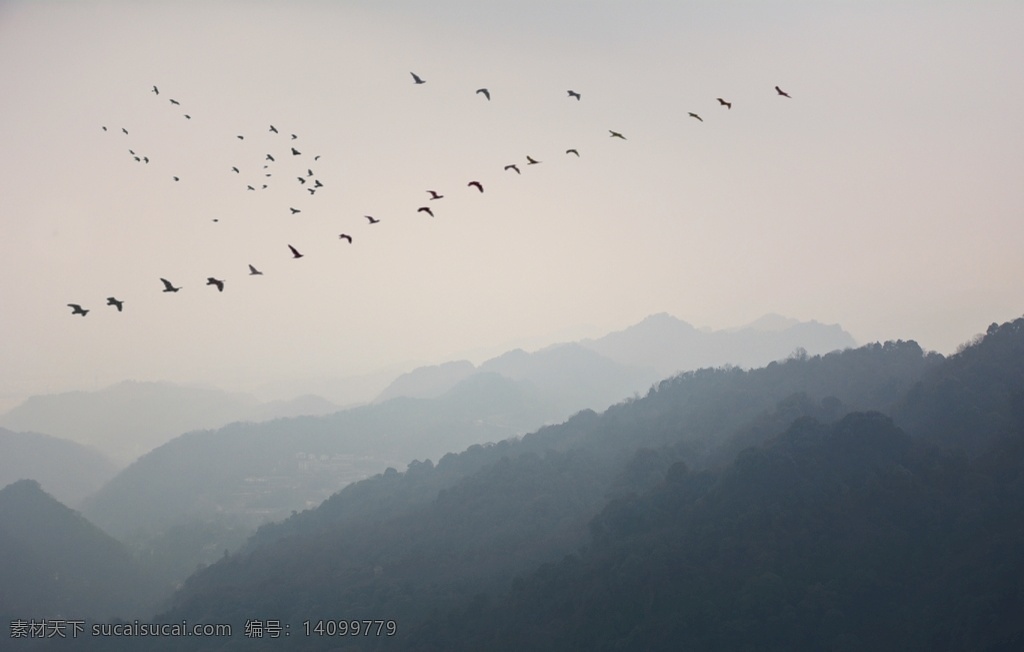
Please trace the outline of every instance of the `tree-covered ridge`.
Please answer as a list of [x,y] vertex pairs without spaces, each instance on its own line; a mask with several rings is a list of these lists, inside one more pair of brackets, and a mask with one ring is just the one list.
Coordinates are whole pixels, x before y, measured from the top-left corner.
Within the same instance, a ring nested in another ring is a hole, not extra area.
[[924,353],[915,343],[898,342],[818,356],[798,356],[753,372],[732,368],[691,372],[663,382],[645,395],[617,405],[600,415],[586,411],[562,424],[547,427],[519,439],[473,447],[460,454],[414,463],[403,473],[392,471],[345,488],[318,508],[261,529],[242,551],[191,577],[165,618],[201,620],[242,616],[292,619],[343,613],[371,617],[379,613],[400,614],[409,628],[436,620],[477,595],[501,596],[513,578],[585,545],[590,535],[588,523],[610,500],[658,485],[673,462],[697,469],[710,465],[720,444],[755,431],[762,438],[778,432],[762,425],[809,412],[841,415],[845,405],[885,410],[942,358]]

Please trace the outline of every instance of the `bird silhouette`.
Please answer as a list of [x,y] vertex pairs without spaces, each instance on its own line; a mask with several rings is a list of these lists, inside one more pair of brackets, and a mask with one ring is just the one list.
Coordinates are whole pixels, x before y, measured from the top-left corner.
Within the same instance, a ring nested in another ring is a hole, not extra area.
[[291,140],[293,140],[297,139],[297,135],[295,134],[290,134],[291,138]]
[[237,135],[236,137],[240,140],[244,140],[244,136],[242,135]]
[[260,271],[251,264],[248,265],[249,269],[249,275],[263,275],[263,271]]
[[728,109],[731,109],[732,103],[723,99],[723,98],[718,97],[720,98],[716,98],[720,105],[724,106]]
[[292,155],[299,155],[302,153],[293,147],[291,150]]
[[580,100],[581,98],[581,94],[573,90],[568,90],[567,93],[568,93],[568,97],[573,98]]
[[176,100],[172,98],[172,99],[169,100],[171,104],[180,106],[180,103]]
[[567,149],[565,153],[568,154],[573,154],[578,157],[580,156],[578,151],[574,148],[569,148],[571,149]]
[[380,220],[373,217],[369,215],[364,215],[364,216],[369,222],[370,225],[375,224],[380,222]]
[[521,174],[520,170],[516,164],[510,164],[505,166],[504,165],[504,170],[512,170],[516,172],[517,174]]
[[240,173],[239,169],[236,167],[234,166],[230,169],[236,173]]
[[275,133],[279,133],[277,129],[272,125],[270,125],[269,130],[271,132]]
[[178,176],[174,176],[172,177],[175,182],[180,181],[180,178]]
[[184,114],[184,116],[185,118],[190,120],[191,118],[191,116],[187,114]]
[[302,210],[291,207],[289,209],[293,215],[302,212],[300,211]]
[[317,188],[321,188],[324,186],[323,185],[318,179],[314,179],[314,187]]
[[101,126],[102,130],[106,132],[107,131],[108,131],[107,127],[105,126]]
[[313,176],[313,172],[311,169],[307,169],[307,177],[311,177]]
[[123,301],[119,300],[114,297],[108,297],[106,305],[115,306],[118,312],[122,312],[123,308]]
[[527,161],[527,165],[531,165],[540,163],[540,161],[534,159],[530,156],[526,156]]
[[485,96],[485,97],[488,101],[491,99],[489,91],[487,88],[481,88],[476,90],[476,94],[481,94]]
[[315,194],[316,190],[316,188],[307,188],[308,192],[312,195]]
[[476,187],[481,193],[484,191],[482,185],[479,181],[471,181],[466,185],[469,187]]
[[149,163],[149,160],[147,156],[143,156],[142,158],[144,163],[147,164]]
[[343,233],[342,233],[340,234],[339,235],[339,239],[343,239],[347,240],[349,244],[352,244],[353,240],[351,236],[347,234]]
[[122,132],[126,135],[128,135],[128,131],[126,129],[122,127]]
[[410,72],[415,84],[424,84],[426,81],[419,77],[416,73],[412,72]]
[[164,286],[163,292],[177,292],[182,288],[173,286],[171,282],[164,278],[160,278],[160,279]]
[[157,86],[154,85],[152,88],[152,92],[157,95],[159,95],[159,91]]
[[72,315],[80,315],[84,317],[89,311],[88,309],[85,309],[78,304],[70,303],[66,305],[72,308]]
[[776,85],[775,89],[778,95],[788,98],[792,98],[791,97],[787,92],[783,91],[780,87]]
[[440,194],[433,190],[427,190],[427,191],[430,195],[430,200],[433,200],[443,198],[444,196]]
[[428,214],[432,217],[434,217],[434,215],[432,211],[429,207],[424,206],[417,209],[417,212],[424,212]]
[[625,140],[626,138],[620,133],[615,131],[609,130],[610,133],[610,137],[614,137],[619,138]]
[[289,244],[288,247],[291,252],[294,259],[297,259],[303,257],[303,254],[302,254],[293,246]]
[[247,185],[247,190],[251,191],[255,191],[255,188],[251,185]]
[[217,279],[213,277],[208,277],[207,280],[206,285],[212,285],[216,286],[219,292],[222,292],[224,287],[224,281]]
[[301,184],[305,184],[306,182],[305,178],[301,176],[298,176],[297,179]]
[[271,154],[267,154],[265,160],[270,160],[268,161],[274,162],[275,160]]
[[699,121],[703,122],[703,119],[697,114],[692,112],[688,112],[688,115],[693,118],[697,119]]

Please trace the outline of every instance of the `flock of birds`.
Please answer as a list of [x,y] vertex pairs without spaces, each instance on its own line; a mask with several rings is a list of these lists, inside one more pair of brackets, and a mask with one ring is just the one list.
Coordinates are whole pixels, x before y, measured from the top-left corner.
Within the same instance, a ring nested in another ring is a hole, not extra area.
[[[292,143],[299,138],[293,132],[287,142],[290,150],[284,154],[266,153],[261,162],[261,177],[257,179],[248,179],[245,185],[247,191],[265,190],[269,188],[279,158],[302,157],[302,152]],[[326,186],[316,175],[311,167],[301,165],[306,170],[296,175],[297,182],[311,197]],[[150,157],[129,147],[128,152],[135,162],[145,165],[150,163]],[[176,293],[183,289],[166,278],[160,277],[164,293]],[[91,311],[78,303],[67,303],[72,315],[85,316]],[[113,307],[119,312],[123,312],[125,301],[114,296],[109,296],[105,305]],[[224,292],[225,280],[209,276],[205,285],[214,287],[219,292]],[[479,180],[470,180],[466,186],[484,194],[484,185]],[[428,202],[443,199],[444,195],[435,190],[427,189]],[[293,260],[301,259],[305,256],[291,244],[286,244]],[[523,174],[517,162],[504,165],[504,171]],[[415,211],[434,217],[432,205],[422,205]],[[566,97],[571,100],[582,101],[581,92],[569,89]],[[489,103],[491,96],[489,88],[478,88],[475,93],[484,97]],[[250,276],[262,276],[263,272],[250,263],[247,270]],[[609,129],[609,138],[626,140],[625,134]],[[338,237],[349,244],[355,242],[351,234],[341,232]],[[415,85],[425,84],[426,80],[411,71],[412,80]],[[719,97],[717,103],[729,111],[732,107],[732,102]],[[527,154],[525,166],[536,165],[542,162]],[[369,225],[378,224],[381,220],[371,215],[363,215]],[[789,94],[776,85],[774,89],[779,97],[790,98]],[[281,136],[280,131],[271,123],[266,133]],[[575,148],[565,149],[565,154],[580,157],[579,151]],[[689,112],[687,116],[703,123],[703,118],[695,112]],[[301,214],[301,209],[289,205],[290,215]],[[231,173],[241,176],[241,168],[237,165],[230,168]],[[160,89],[155,84],[149,91],[156,96],[160,96]],[[181,102],[169,97],[170,106],[181,107]],[[175,183],[180,182],[182,177],[176,174],[171,176]],[[124,126],[120,130],[123,135],[128,136],[130,132]],[[191,120],[191,114],[183,113],[184,119]],[[245,136],[240,134],[235,137],[239,140],[245,140]],[[320,160],[320,154],[313,157],[314,162]],[[109,131],[107,126],[101,126],[104,132]],[[212,222],[218,222],[219,218],[213,218]]]

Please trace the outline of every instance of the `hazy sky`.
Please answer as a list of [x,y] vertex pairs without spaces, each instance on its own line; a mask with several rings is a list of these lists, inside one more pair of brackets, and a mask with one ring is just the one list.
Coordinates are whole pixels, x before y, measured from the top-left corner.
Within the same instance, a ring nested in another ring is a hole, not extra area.
[[[389,2],[0,2],[0,408],[33,393],[95,388],[125,379],[195,382],[245,390],[276,379],[360,374],[403,361],[441,362],[464,351],[499,347],[522,338],[557,339],[604,334],[663,310],[704,328],[736,326],[770,312],[843,325],[860,342],[904,338],[947,354],[988,325],[1024,313],[1024,38],[1024,3],[1014,2],[438,1]],[[204,284],[209,275],[226,281],[223,294]],[[123,314],[104,304],[108,295],[124,300]],[[70,302],[91,310],[85,318],[71,315]],[[161,276],[183,289],[163,294]],[[288,243],[305,255],[292,260]],[[265,273],[248,277],[248,263]],[[446,196],[430,202],[428,188]]]

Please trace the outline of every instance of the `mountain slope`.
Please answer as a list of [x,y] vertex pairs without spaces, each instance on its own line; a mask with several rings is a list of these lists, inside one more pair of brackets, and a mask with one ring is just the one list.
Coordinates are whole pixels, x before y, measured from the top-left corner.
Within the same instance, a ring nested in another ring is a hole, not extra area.
[[31,432],[22,433],[0,428],[0,486],[5,486],[22,479],[32,479],[38,481],[46,491],[65,504],[76,506],[84,498],[93,493],[116,474],[117,468],[114,463],[92,448],[58,438]]

